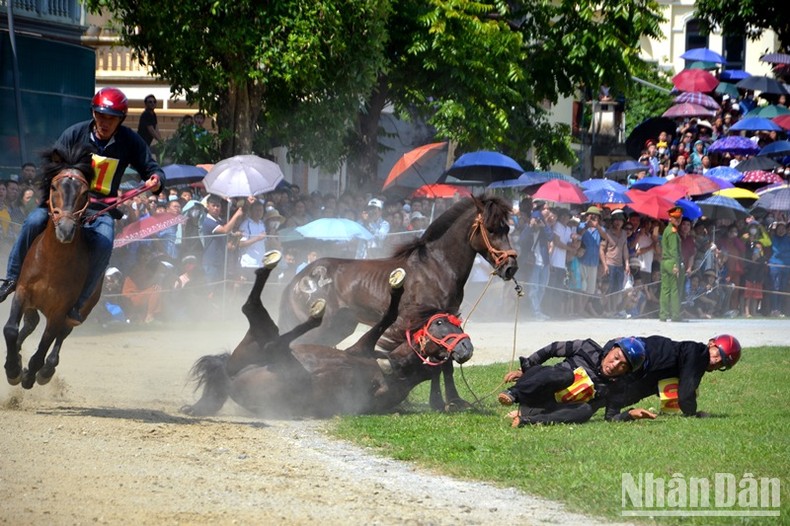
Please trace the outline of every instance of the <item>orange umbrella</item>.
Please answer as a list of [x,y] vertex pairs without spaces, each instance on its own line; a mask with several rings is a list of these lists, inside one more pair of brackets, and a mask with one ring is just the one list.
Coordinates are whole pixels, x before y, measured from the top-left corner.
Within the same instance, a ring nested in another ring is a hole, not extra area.
[[560,179],[553,179],[543,184],[533,195],[533,199],[538,199],[560,203],[579,204],[589,202],[589,200],[580,187]]
[[411,194],[410,198],[452,198],[457,195],[461,197],[466,197],[471,195],[471,193],[467,188],[448,184],[429,184],[421,186]]
[[[406,153],[398,160],[390,171],[383,185],[382,190],[386,189],[390,186],[400,177],[409,170],[414,169],[426,185],[428,183],[419,172],[419,163],[424,162],[432,158],[439,153],[447,146],[448,142],[439,142],[424,145],[414,149]],[[438,176],[434,180],[438,178]]]

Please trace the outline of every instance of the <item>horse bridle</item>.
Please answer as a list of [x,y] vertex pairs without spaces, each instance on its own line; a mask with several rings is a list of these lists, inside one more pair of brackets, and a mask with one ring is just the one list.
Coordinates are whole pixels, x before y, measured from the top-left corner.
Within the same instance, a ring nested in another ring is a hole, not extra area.
[[80,210],[74,211],[65,211],[60,208],[53,207],[53,202],[52,198],[55,184],[62,179],[70,179],[77,182],[87,190],[90,186],[87,180],[77,169],[68,169],[62,171],[53,177],[50,187],[49,208],[49,212],[55,225],[65,218],[70,218],[75,221],[79,222],[87,208],[91,200],[86,200],[85,204]]
[[482,213],[478,213],[472,226],[470,233],[470,242],[473,238],[476,231],[479,231],[488,252],[491,257],[494,261],[494,266],[497,270],[506,262],[509,257],[514,257],[515,259],[518,255],[516,251],[512,249],[506,250],[501,250],[496,248],[491,244],[487,229],[484,224]]
[[[434,366],[438,366],[442,365],[451,357],[454,350],[458,343],[464,339],[470,339],[469,335],[463,332],[450,334],[440,339],[432,335],[429,331],[430,326],[437,320],[444,319],[449,323],[461,329],[462,321],[457,317],[451,314],[443,313],[439,313],[434,315],[419,329],[412,334],[411,330],[406,330],[406,335],[407,341],[410,347],[425,365]],[[424,355],[426,345],[429,341],[434,343],[447,350],[448,356],[440,361],[433,361]],[[420,348],[415,347],[415,342]]]

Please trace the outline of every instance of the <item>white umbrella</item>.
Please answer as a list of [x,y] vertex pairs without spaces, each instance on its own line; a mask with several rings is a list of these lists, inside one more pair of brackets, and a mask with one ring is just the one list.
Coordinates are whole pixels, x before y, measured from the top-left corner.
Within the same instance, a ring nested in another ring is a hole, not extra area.
[[203,179],[203,184],[208,192],[225,198],[229,198],[253,196],[272,191],[283,179],[283,173],[277,164],[269,160],[253,155],[238,155],[218,162]]

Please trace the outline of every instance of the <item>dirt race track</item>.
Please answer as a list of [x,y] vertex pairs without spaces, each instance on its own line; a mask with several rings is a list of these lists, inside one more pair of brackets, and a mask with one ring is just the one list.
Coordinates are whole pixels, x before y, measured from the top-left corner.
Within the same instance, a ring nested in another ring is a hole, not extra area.
[[[248,417],[230,403],[217,418],[196,419],[180,416],[177,408],[194,400],[191,386],[186,385],[187,371],[198,356],[232,349],[246,328],[240,321],[201,325],[191,330],[161,327],[152,330],[100,331],[94,327],[79,328],[65,343],[58,372],[50,385],[27,391],[3,383],[0,389],[0,524],[305,524],[319,522],[326,524],[594,524],[595,520],[565,511],[562,506],[507,489],[447,478],[370,454],[352,445],[327,438],[320,421],[260,421]],[[626,323],[630,334],[663,333],[671,337],[703,340],[725,330],[739,336],[745,345],[783,344],[788,322],[731,320],[659,325],[657,321],[596,320],[594,324],[586,322],[521,323],[519,340],[536,344],[518,346],[523,354],[553,340],[589,336],[602,340],[622,334]],[[509,362],[513,353],[513,323],[470,323],[467,328],[477,349],[471,363]],[[36,332],[26,345],[25,359],[39,336]],[[0,313],[5,321],[6,307]]]

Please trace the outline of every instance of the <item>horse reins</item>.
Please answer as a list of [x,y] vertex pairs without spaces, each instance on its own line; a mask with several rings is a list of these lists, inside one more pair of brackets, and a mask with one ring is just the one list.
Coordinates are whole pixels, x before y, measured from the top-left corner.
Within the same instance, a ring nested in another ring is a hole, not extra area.
[[482,213],[478,213],[472,226],[470,234],[470,242],[474,236],[476,231],[479,231],[488,252],[494,260],[494,265],[496,269],[499,269],[506,261],[509,257],[517,258],[518,253],[512,249],[506,250],[501,250],[496,248],[491,244],[487,229],[484,224]]
[[[423,327],[413,333],[410,329],[406,331],[406,335],[407,341],[410,347],[425,365],[434,366],[439,366],[444,364],[451,356],[458,343],[464,339],[470,339],[469,335],[464,332],[449,334],[440,339],[432,335],[429,330],[430,326],[436,321],[440,319],[445,319],[451,324],[462,330],[462,323],[460,319],[452,314],[443,313],[439,313],[432,316]],[[424,356],[425,346],[430,341],[442,347],[448,351],[448,356],[441,361],[435,362]],[[419,347],[419,349],[414,345],[415,341]]]
[[75,221],[79,221],[85,212],[90,202],[88,198],[82,208],[76,211],[65,211],[58,207],[53,207],[53,201],[52,197],[54,189],[54,185],[59,181],[66,179],[70,179],[77,182],[87,190],[90,186],[87,180],[77,169],[67,169],[54,176],[52,179],[50,187],[49,211],[55,225],[65,218],[70,218]]

